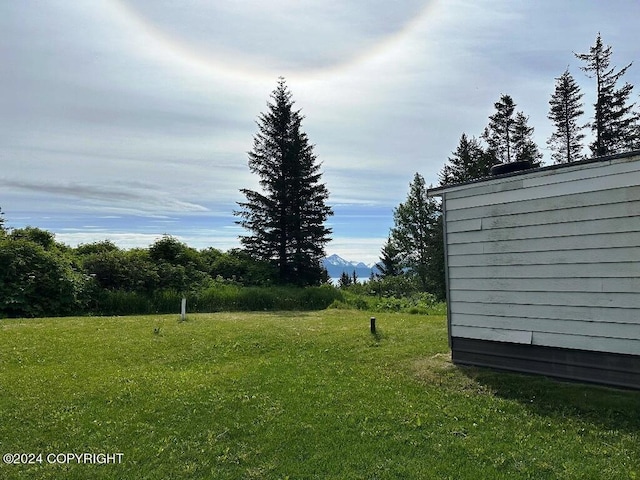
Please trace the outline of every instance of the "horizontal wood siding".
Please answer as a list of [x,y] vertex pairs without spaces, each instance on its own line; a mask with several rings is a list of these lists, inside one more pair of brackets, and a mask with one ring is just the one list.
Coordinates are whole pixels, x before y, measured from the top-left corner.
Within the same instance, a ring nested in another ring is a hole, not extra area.
[[450,337],[558,348],[640,355],[640,156],[552,170],[535,171],[514,177],[500,178],[445,190],[447,258],[450,326]]

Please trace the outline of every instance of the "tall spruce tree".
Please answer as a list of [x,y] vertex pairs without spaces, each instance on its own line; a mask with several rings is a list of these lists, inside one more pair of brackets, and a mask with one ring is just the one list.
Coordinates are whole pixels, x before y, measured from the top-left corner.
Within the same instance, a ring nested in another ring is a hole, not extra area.
[[456,150],[452,155],[439,173],[440,185],[447,185],[469,181],[485,177],[489,175],[490,170],[493,160],[491,156],[486,154],[482,147],[481,143],[473,136],[470,140],[464,132],[460,138],[459,144]]
[[513,153],[515,161],[529,161],[533,167],[537,167],[541,165],[542,154],[533,139],[534,128],[527,125],[529,117],[524,115],[522,112],[518,112],[515,117],[514,121],[513,142]]
[[583,147],[582,142],[585,136],[582,132],[584,125],[579,125],[578,120],[584,113],[582,109],[583,105],[581,101],[583,94],[575,80],[567,69],[560,77],[556,78],[555,90],[549,102],[550,106],[548,117],[554,123],[555,129],[546,143],[553,150],[552,157],[556,164],[573,162],[580,158]]
[[485,129],[482,136],[488,146],[488,151],[499,163],[509,163],[514,161],[513,148],[513,137],[515,128],[513,114],[514,114],[516,105],[513,100],[509,95],[501,95],[499,101],[494,104],[496,112],[489,117],[489,124]]
[[401,252],[390,236],[381,250],[380,262],[376,266],[380,272],[379,276],[383,278],[397,276],[402,274],[402,268],[400,265],[399,256]]
[[487,153],[493,158],[494,163],[508,163],[516,161],[529,161],[534,166],[540,166],[542,155],[533,139],[534,128],[528,126],[528,117],[521,112],[515,112],[516,105],[511,96],[503,94],[494,105],[496,112],[489,117],[489,123],[483,132],[482,139],[488,144]]
[[412,182],[405,202],[400,204],[394,211],[394,226],[391,230],[390,237],[399,252],[400,266],[407,269],[407,274],[415,276],[421,289],[442,296],[444,291],[444,258],[443,241],[441,225],[441,211],[439,203],[434,199],[427,196],[427,190],[424,179],[420,174],[416,173]]
[[603,45],[600,33],[598,33],[595,43],[590,49],[588,53],[580,54],[576,53],[575,56],[587,64],[580,68],[591,78],[595,78],[597,93],[593,123],[589,124],[596,138],[590,146],[593,156],[601,156],[618,153],[622,151],[633,149],[637,141],[637,131],[635,127],[638,119],[633,109],[634,104],[629,102],[633,87],[630,83],[626,83],[618,89],[617,84],[632,64],[630,63],[619,70],[611,66],[612,47]]
[[251,172],[258,175],[262,192],[246,189],[240,189],[248,201],[237,203],[242,209],[233,213],[241,218],[237,223],[253,233],[239,239],[247,252],[256,259],[270,261],[277,267],[279,282],[301,285],[319,284],[324,276],[321,261],[325,254],[324,247],[330,240],[331,229],[323,225],[333,210],[326,204],[329,194],[327,188],[321,181],[322,174],[308,137],[301,129],[302,116],[299,110],[294,110],[292,96],[282,76],[271,96],[272,102],[268,102],[268,111],[260,115],[258,121],[258,132],[254,137],[253,149],[249,154],[248,164]]

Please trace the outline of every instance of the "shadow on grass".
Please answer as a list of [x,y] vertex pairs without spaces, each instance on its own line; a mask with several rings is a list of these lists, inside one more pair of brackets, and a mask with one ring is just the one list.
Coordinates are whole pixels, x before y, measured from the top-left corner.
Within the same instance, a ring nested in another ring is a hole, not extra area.
[[624,390],[589,384],[568,382],[537,375],[522,374],[474,367],[458,366],[457,368],[467,377],[502,398],[516,401],[533,413],[544,416],[563,418],[571,417],[610,429],[632,432],[640,432],[640,391]]
[[383,337],[382,333],[378,330],[374,331],[376,332],[371,332],[370,336],[374,341],[377,345],[378,344],[382,341]]

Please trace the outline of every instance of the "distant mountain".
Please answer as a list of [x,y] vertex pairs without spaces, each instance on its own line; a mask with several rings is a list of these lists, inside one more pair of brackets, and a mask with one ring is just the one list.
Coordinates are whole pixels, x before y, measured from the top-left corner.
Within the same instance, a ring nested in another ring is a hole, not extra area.
[[373,271],[377,273],[377,269],[375,269],[375,265],[367,265],[363,262],[351,261],[346,260],[336,254],[323,258],[323,265],[327,270],[330,278],[338,278],[345,272],[352,277],[354,270],[358,278],[362,280],[368,279]]

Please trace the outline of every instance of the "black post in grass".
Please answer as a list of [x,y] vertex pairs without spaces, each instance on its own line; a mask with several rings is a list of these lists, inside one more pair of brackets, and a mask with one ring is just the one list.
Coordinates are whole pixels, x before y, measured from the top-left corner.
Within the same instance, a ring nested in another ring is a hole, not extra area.
[[370,320],[370,326],[371,332],[372,334],[376,334],[376,326],[375,321],[376,323],[376,319],[375,317],[371,317]]

